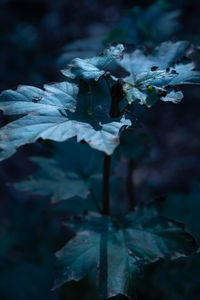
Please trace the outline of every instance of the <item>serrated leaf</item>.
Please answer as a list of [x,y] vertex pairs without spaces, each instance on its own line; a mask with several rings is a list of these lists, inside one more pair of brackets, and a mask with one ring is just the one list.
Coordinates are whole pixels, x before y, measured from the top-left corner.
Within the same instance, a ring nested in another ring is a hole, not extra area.
[[105,74],[105,68],[114,61],[121,58],[122,55],[124,50],[124,46],[121,44],[116,45],[118,46],[111,46],[105,50],[104,50],[103,54],[92,58],[86,59],[77,58],[73,60],[72,61],[69,65],[70,69],[62,70],[62,74],[67,77],[72,79],[79,78],[87,80],[93,79],[98,80],[101,76]]
[[[112,119],[109,115],[110,97],[109,92],[105,84],[100,84],[100,87],[93,85],[94,94],[92,99],[89,90],[84,85],[77,98],[78,86],[72,83],[58,83],[53,85],[45,85],[46,93],[44,90],[44,96],[41,98],[42,91],[31,87],[21,87],[16,92],[9,90],[2,94],[2,101],[0,104],[0,108],[9,114],[27,114],[27,115],[1,128],[0,135],[0,160],[6,159],[13,154],[19,146],[37,141],[39,138],[48,139],[59,142],[67,140],[73,137],[77,137],[77,142],[84,141],[93,148],[104,152],[111,155],[119,143],[119,133],[124,126],[131,125],[131,121],[124,118]],[[11,100],[7,101],[10,96]]]
[[[57,253],[58,261],[58,275],[55,284],[55,288],[71,280],[79,281],[95,268],[97,272],[97,277],[101,287],[105,288],[104,294],[107,298],[115,296],[119,294],[124,295],[132,299],[133,289],[133,280],[143,264],[154,262],[161,258],[172,259],[187,255],[195,251],[197,247],[195,241],[189,234],[184,231],[184,225],[159,216],[153,207],[139,208],[135,213],[130,214],[119,221],[98,214],[90,213],[81,218],[77,218],[68,224],[76,233],[75,237],[71,240]],[[102,267],[105,273],[107,274],[102,273]]]
[[73,83],[65,82],[46,85],[48,84],[44,85],[44,90],[31,86],[19,86],[17,90],[7,90],[2,92],[0,98],[0,109],[4,111],[4,113],[8,115],[29,114],[34,114],[38,113],[41,115],[48,115],[48,116],[57,114],[60,115],[59,110],[69,109],[70,111],[74,111],[76,107],[77,98],[79,89],[77,85]]
[[124,78],[123,88],[128,102],[130,104],[134,101],[139,100],[139,103],[151,106],[152,100],[155,96],[163,101],[170,101],[177,104],[183,97],[182,92],[174,90],[174,87],[178,85],[200,83],[200,72],[194,70],[194,65],[192,62],[184,61],[177,63],[176,62],[181,60],[185,54],[189,45],[188,42],[181,41],[176,43],[170,42],[163,43],[158,47],[156,47],[153,53],[146,56],[142,50],[137,50],[130,54],[125,54],[123,60],[119,61],[120,66],[124,68],[130,75]]
[[61,200],[65,200],[73,197],[78,196],[82,198],[86,198],[89,194],[90,186],[90,180],[101,177],[100,174],[92,174],[91,173],[89,177],[85,177],[79,173],[71,172],[65,172],[59,165],[56,160],[47,158],[35,158],[30,159],[42,168],[36,175],[29,180],[21,182],[15,185],[16,188],[30,193],[30,194],[43,195],[50,195],[53,203],[57,202]]
[[[59,143],[53,144],[53,158],[33,157],[29,159],[41,167],[27,180],[14,184],[15,188],[34,195],[49,196],[52,202],[58,204],[54,206],[54,211],[58,213],[61,212],[72,212],[76,214],[79,214],[85,211],[101,211],[102,195],[102,173],[103,155],[100,151],[95,151],[86,144],[78,143],[73,139],[61,144]],[[116,206],[115,198],[119,190],[121,179],[117,176],[112,176],[112,174],[116,165],[115,157],[113,157],[111,167],[110,190],[110,202],[111,211],[116,213],[119,209],[118,205]]]

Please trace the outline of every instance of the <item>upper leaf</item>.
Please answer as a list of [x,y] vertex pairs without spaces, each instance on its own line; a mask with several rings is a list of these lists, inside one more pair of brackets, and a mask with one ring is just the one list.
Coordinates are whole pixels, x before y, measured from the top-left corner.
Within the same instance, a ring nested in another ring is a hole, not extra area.
[[9,90],[2,93],[0,105],[0,109],[9,114],[27,114],[27,115],[1,128],[0,135],[0,160],[6,159],[14,153],[19,146],[37,141],[39,138],[52,140],[61,142],[76,136],[78,142],[83,141],[87,142],[92,148],[102,151],[110,155],[119,144],[119,134],[123,126],[131,125],[131,121],[125,119],[125,117],[114,119],[110,118],[109,114],[110,104],[110,95],[108,89],[105,84],[93,85],[93,96],[87,86],[82,85],[78,95],[78,88],[76,84],[67,82],[63,82],[50,85],[45,85],[45,91],[33,87],[23,86],[16,91]]
[[124,46],[121,44],[116,45],[118,46],[111,46],[108,48],[104,50],[103,54],[98,56],[86,59],[77,58],[73,59],[71,63],[69,65],[70,69],[62,70],[62,74],[71,79],[79,78],[87,80],[93,79],[98,80],[101,76],[105,74],[105,70],[108,65],[114,61],[121,58],[124,50]]
[[174,87],[178,85],[200,83],[200,72],[194,70],[195,67],[193,63],[189,61],[181,60],[184,56],[189,45],[188,42],[180,41],[175,43],[171,42],[166,42],[157,47],[152,54],[145,55],[143,51],[139,50],[134,51],[132,54],[125,54],[123,60],[119,61],[120,66],[124,68],[129,74],[124,80],[123,88],[129,104],[138,99],[140,104],[145,104],[149,107],[158,97],[163,101],[170,101],[177,104],[183,97],[182,92],[174,90]]
[[0,98],[0,109],[4,111],[4,113],[9,115],[28,114],[32,115],[37,113],[41,115],[47,115],[49,116],[60,115],[59,111],[62,110],[68,109],[71,111],[75,111],[78,93],[79,89],[77,85],[73,83],[65,82],[59,82],[61,83],[48,84],[44,85],[44,90],[31,86],[19,86],[17,90],[7,90],[2,92]]
[[161,258],[176,258],[187,255],[196,250],[196,244],[193,238],[189,234],[185,232],[182,224],[158,216],[153,207],[149,207],[138,210],[134,213],[127,215],[124,219],[119,222],[98,214],[91,213],[82,218],[77,218],[68,224],[76,231],[76,236],[71,240],[57,253],[58,261],[58,276],[54,287],[59,287],[64,283],[73,280],[77,281],[80,280],[95,268],[98,274],[98,280],[101,287],[105,289],[104,294],[108,298],[121,294],[131,298],[134,293],[132,287],[133,279],[138,272],[142,264],[153,262]]

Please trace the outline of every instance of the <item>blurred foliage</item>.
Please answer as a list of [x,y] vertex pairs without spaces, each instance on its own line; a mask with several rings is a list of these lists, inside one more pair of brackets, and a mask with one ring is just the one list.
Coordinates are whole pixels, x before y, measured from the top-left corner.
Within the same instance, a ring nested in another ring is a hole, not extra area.
[[158,1],[154,3],[156,4],[150,5],[147,9],[143,9],[139,6],[135,6],[130,10],[125,13],[119,25],[113,29],[111,31],[105,41],[106,43],[110,42],[115,41],[121,42],[129,44],[150,45],[151,46],[157,44],[166,40],[177,32],[180,28],[180,23],[178,22],[178,18],[180,15],[180,10],[169,11],[170,5],[167,1]]

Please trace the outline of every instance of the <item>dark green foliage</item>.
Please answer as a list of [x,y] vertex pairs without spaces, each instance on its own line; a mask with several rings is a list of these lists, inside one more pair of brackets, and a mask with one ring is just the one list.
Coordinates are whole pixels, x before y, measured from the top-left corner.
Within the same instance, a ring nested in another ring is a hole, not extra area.
[[[107,217],[96,214],[88,214],[83,217],[78,217],[67,224],[76,232],[76,236],[66,244],[66,246],[57,253],[58,261],[58,276],[54,287],[58,287],[64,283],[72,280],[76,281],[80,280],[91,272],[93,268],[97,269],[97,280],[101,288],[102,284],[107,291],[101,291],[108,298],[121,294],[131,298],[134,294],[132,285],[134,278],[139,272],[142,265],[148,263],[154,262],[162,258],[177,258],[186,255],[195,251],[197,247],[195,242],[191,235],[186,233],[182,224],[163,218],[158,216],[154,207],[149,207],[145,208],[140,208],[135,212],[118,221]],[[106,270],[107,274],[104,278],[105,282],[101,283],[101,268],[107,266]]]
[[95,178],[101,178],[101,174],[94,173],[96,174],[89,173],[88,177],[84,174],[79,174],[71,172],[67,172],[65,173],[63,169],[62,170],[54,159],[40,158],[32,158],[31,160],[35,163],[42,168],[43,172],[42,176],[37,176],[40,178],[38,179],[31,178],[29,181],[22,182],[15,185],[18,189],[31,193],[29,194],[44,195],[50,195],[53,203],[55,203],[62,200],[66,200],[73,197],[78,196],[85,199],[88,195],[90,193],[91,183]]
[[[141,50],[136,50],[131,54],[124,54],[124,46],[119,44],[108,47],[101,55],[87,59],[74,59],[67,69],[61,72],[73,82],[63,82],[44,86],[44,90],[29,86],[21,86],[15,91],[9,90],[2,93],[0,107],[7,115],[26,115],[2,127],[0,134],[1,161],[13,154],[19,146],[36,141],[40,138],[63,142],[76,136],[78,142],[85,142],[95,149],[111,155],[120,142],[120,137],[127,128],[136,124],[137,117],[128,109],[130,104],[136,100],[141,104],[145,104],[149,107],[159,98],[164,101],[179,102],[183,96],[182,92],[174,90],[177,85],[199,83],[200,79],[200,73],[194,70],[194,65],[190,62],[175,62],[182,58],[188,48],[188,42],[166,42],[157,47],[152,54],[147,56]],[[120,295],[124,295],[130,298],[135,298],[135,293],[132,282],[144,264],[151,263],[163,258],[176,258],[187,255],[195,251],[197,247],[193,238],[186,232],[181,224],[158,216],[153,207],[138,209],[133,213],[117,220],[100,214],[88,213],[83,217],[78,217],[70,224],[76,235],[57,253],[59,270],[56,282],[56,287],[60,287],[63,283],[74,280],[79,281],[94,269],[103,299]],[[54,159],[42,158],[31,159],[42,168],[36,177],[16,185],[17,188],[37,195],[50,196],[53,203],[66,200],[67,210],[75,213],[91,210],[105,213],[104,209],[105,201],[101,204],[102,193],[100,187],[101,172],[97,166],[98,155],[93,156],[97,161],[86,169],[87,163],[86,157],[89,153],[78,159],[79,163],[65,166],[61,163],[63,155],[58,148]],[[148,154],[148,138],[143,134],[123,135],[121,139],[122,145],[120,154],[132,160],[137,160]],[[112,71],[117,72],[116,66],[109,69],[109,64],[121,65],[129,75],[125,77],[112,75]],[[66,145],[71,149],[66,160],[80,155],[79,149],[72,143]],[[118,212],[112,209],[117,215],[122,216],[124,209],[122,205]],[[115,186],[116,178],[111,179],[111,187]],[[107,207],[106,214],[110,211],[110,203],[106,202]],[[65,210],[62,204],[55,211]],[[109,202],[109,193],[107,198]]]
[[[3,241],[0,250],[0,265],[2,270],[0,284],[2,300],[23,299],[68,299],[68,290],[74,299],[79,298],[73,282],[81,281],[78,287],[87,286],[90,291],[86,297],[98,299],[100,294],[103,299],[115,297],[118,299],[137,299],[136,292],[146,299],[169,299],[172,289],[178,286],[179,281],[186,281],[190,269],[196,274],[199,263],[198,245],[192,235],[199,241],[199,222],[196,222],[199,214],[199,187],[186,194],[172,194],[163,201],[152,205],[136,205],[133,175],[139,162],[150,153],[150,138],[139,124],[137,106],[145,105],[146,110],[158,101],[178,103],[183,99],[183,93],[177,86],[200,84],[200,73],[193,62],[188,57],[196,58],[195,48],[186,41],[165,41],[181,28],[177,21],[181,11],[171,9],[168,1],[158,1],[146,9],[135,7],[125,14],[118,26],[108,33],[107,29],[99,36],[93,36],[68,44],[60,61],[64,78],[61,82],[44,85],[44,89],[25,85],[2,92],[0,99],[0,108],[8,118],[0,131],[0,160],[3,161],[13,155],[20,146],[49,139],[54,142],[45,142],[53,154],[49,157],[33,157],[29,159],[39,167],[36,173],[27,180],[15,184],[16,189],[26,192],[19,194],[34,199],[40,196],[39,212],[35,213],[34,226],[32,222],[32,205],[28,211],[24,210],[22,221],[25,225],[12,220],[12,226],[3,224],[0,236]],[[28,34],[25,25],[16,29],[15,37],[22,45]],[[55,260],[53,254],[56,250],[57,270],[54,287],[55,291],[50,291],[53,280],[52,276]],[[196,282],[184,290],[185,299],[191,298],[189,293],[197,287]],[[29,51],[36,41],[33,36],[24,47]],[[171,299],[183,299],[178,287]],[[181,279],[177,282],[176,273],[172,268],[178,268]],[[64,219],[64,228],[60,230],[60,218]],[[96,284],[99,288],[99,295],[92,289]],[[102,52],[102,44],[111,43]],[[111,169],[108,163],[113,155]],[[144,272],[146,280],[139,278]],[[129,175],[125,168],[130,166]],[[129,204],[126,198],[132,198]],[[61,293],[56,289],[61,287]],[[64,284],[72,281],[71,285]],[[11,272],[13,277],[9,278]]]

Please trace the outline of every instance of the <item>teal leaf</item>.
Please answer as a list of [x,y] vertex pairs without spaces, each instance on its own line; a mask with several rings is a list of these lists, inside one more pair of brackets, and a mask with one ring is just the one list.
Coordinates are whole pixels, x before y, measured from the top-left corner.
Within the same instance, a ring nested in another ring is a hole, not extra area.
[[144,104],[150,107],[154,100],[155,96],[163,101],[169,101],[177,104],[183,97],[182,92],[174,90],[175,86],[187,84],[200,83],[200,72],[194,70],[195,67],[193,63],[189,61],[184,61],[183,58],[189,46],[188,42],[180,41],[175,43],[171,42],[166,42],[155,48],[152,54],[147,55],[146,56],[142,50],[136,50],[131,54],[125,54],[123,59],[118,63],[130,74],[123,79],[124,81],[123,87],[128,103],[130,104],[138,99],[140,104]]
[[[78,94],[78,85],[71,83],[59,83],[51,85],[45,85],[45,91],[31,87],[23,86],[16,91],[8,90],[1,95],[3,101],[0,104],[0,109],[5,111],[8,114],[26,114],[26,115],[2,127],[0,133],[0,160],[5,159],[15,153],[17,148],[25,144],[32,143],[38,140],[39,138],[62,142],[74,137],[76,137],[78,142],[85,141],[93,148],[111,155],[115,149],[119,144],[119,136],[122,128],[131,125],[131,121],[124,117],[112,119],[109,114],[110,104],[110,95],[107,86],[101,82],[98,86],[94,83],[93,89],[94,91],[92,97],[87,85],[83,85]],[[44,96],[41,96],[43,92]]]
[[104,50],[103,54],[95,57],[85,59],[77,58],[73,59],[71,63],[69,65],[69,69],[62,70],[62,74],[67,77],[72,79],[79,78],[86,80],[94,79],[97,80],[103,75],[104,75],[106,71],[106,67],[113,62],[121,58],[124,50],[124,46],[121,44],[119,44],[115,46],[110,46],[110,47]]
[[39,195],[50,196],[53,203],[55,203],[59,201],[68,199],[73,197],[78,196],[82,198],[86,198],[89,194],[90,190],[91,180],[95,178],[101,178],[101,174],[92,174],[91,173],[89,177],[85,177],[84,174],[72,172],[66,172],[61,168],[56,160],[48,158],[30,158],[34,162],[41,168],[40,172],[37,172],[35,176],[26,181],[21,182],[15,185],[17,189],[25,191],[31,194]]
[[[45,198],[49,197],[51,201],[57,204],[52,207],[56,213],[72,212],[75,214],[79,214],[85,211],[101,211],[102,195],[102,174],[103,154],[100,152],[93,149],[86,144],[78,143],[73,139],[63,143],[52,143],[54,156],[52,158],[34,157],[30,159],[40,167],[34,174],[24,181],[14,184],[15,188],[33,195],[41,196]],[[121,179],[117,176],[111,176],[114,172],[116,165],[115,157],[113,157],[111,167],[110,190],[110,207],[112,212],[115,213],[119,211],[119,207],[116,203],[116,195],[119,191]],[[86,158],[90,158],[86,164]]]
[[74,111],[76,107],[76,103],[78,94],[78,87],[76,84],[67,82],[48,84],[44,85],[44,90],[31,86],[19,86],[17,90],[7,90],[2,92],[0,98],[0,109],[4,111],[4,113],[8,115],[29,114],[37,114],[44,115],[53,116],[57,114],[60,115],[59,110],[63,110],[68,109]]
[[179,257],[188,255],[196,250],[197,246],[192,236],[185,232],[183,224],[158,216],[157,211],[151,206],[145,208],[140,208],[134,213],[129,214],[119,221],[96,213],[88,213],[82,218],[76,218],[67,224],[76,232],[75,237],[70,240],[56,255],[58,259],[58,274],[55,284],[55,288],[59,287],[66,282],[73,280],[77,282],[94,270],[96,270],[99,285],[104,296],[108,298],[116,296],[120,294],[127,296],[130,300],[135,294],[133,287],[133,280],[140,270],[142,265],[154,262],[162,258],[169,259],[174,259]]

